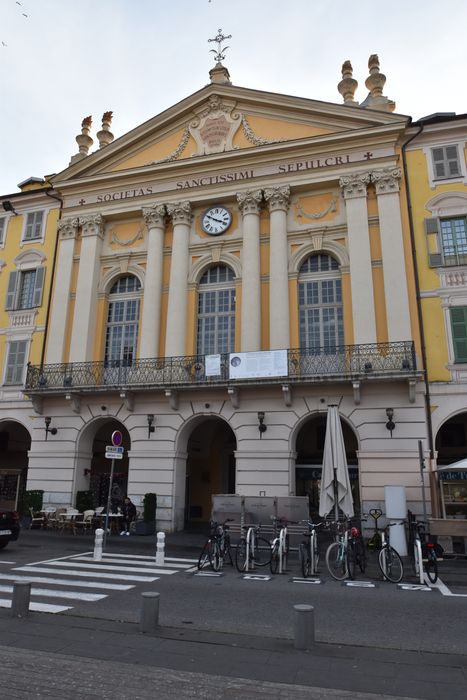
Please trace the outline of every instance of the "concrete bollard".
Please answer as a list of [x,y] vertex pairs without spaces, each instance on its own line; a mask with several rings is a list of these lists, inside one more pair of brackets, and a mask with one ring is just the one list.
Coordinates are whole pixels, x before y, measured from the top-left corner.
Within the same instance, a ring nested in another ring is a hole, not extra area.
[[102,561],[103,541],[104,531],[101,527],[95,530],[95,537],[94,550],[93,559],[97,561]]
[[142,603],[140,623],[140,630],[142,633],[155,631],[159,624],[159,606],[160,594],[157,592],[142,592]]
[[155,563],[159,566],[163,566],[165,561],[165,532],[157,532],[157,539],[156,558]]
[[299,604],[294,606],[294,647],[297,649],[306,650],[312,648],[315,642],[314,615],[314,607],[310,605]]
[[11,611],[11,616],[21,618],[29,615],[29,611],[31,588],[31,583],[26,581],[15,581],[13,584],[13,593]]

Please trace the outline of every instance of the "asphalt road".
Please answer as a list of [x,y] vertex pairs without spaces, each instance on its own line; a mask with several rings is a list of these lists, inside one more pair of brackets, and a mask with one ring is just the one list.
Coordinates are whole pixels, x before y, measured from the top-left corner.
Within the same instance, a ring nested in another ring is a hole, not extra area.
[[[92,550],[92,539],[84,536],[64,537],[38,531],[22,531],[20,540],[0,552],[0,599],[12,598],[8,590],[12,577],[41,578],[48,580],[32,584],[43,590],[56,590],[65,595],[78,591],[105,596],[95,600],[57,600],[49,595],[35,595],[34,600],[47,604],[60,604],[67,608],[63,615],[135,622],[140,618],[142,591],[160,592],[160,623],[164,626],[255,635],[276,639],[293,637],[293,604],[306,603],[314,606],[317,641],[397,649],[465,654],[467,650],[465,627],[467,602],[467,562],[460,560],[440,562],[441,586],[422,590],[405,589],[381,581],[373,562],[368,575],[361,578],[366,587],[348,586],[331,580],[322,566],[319,585],[293,582],[293,576],[300,577],[297,558],[290,560],[290,572],[267,580],[246,580],[234,569],[227,567],[221,577],[199,576],[192,570],[197,551],[189,548],[167,546],[165,571],[155,566],[155,538],[109,538],[106,555],[99,571],[105,574],[101,590],[94,588],[96,566],[91,559],[80,559]],[[105,583],[128,588],[106,590]],[[413,578],[406,576],[404,582],[415,583]],[[269,574],[267,570],[257,570],[260,575]],[[145,580],[127,580],[131,576]],[[63,583],[50,583],[51,578]]]

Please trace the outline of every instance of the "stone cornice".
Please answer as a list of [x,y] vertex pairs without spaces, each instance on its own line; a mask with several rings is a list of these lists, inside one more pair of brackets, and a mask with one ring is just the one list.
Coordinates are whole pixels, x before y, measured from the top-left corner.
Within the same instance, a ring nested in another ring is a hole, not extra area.
[[247,190],[243,192],[237,193],[237,199],[240,211],[244,217],[247,214],[259,214],[261,204],[263,197],[261,188],[256,190]]
[[173,224],[190,224],[192,219],[192,213],[190,201],[186,200],[184,201],[176,202],[167,204],[167,214],[172,218]]
[[359,198],[367,196],[367,185],[371,182],[370,172],[362,172],[344,176],[340,178],[339,183],[345,199]]
[[287,211],[290,204],[290,186],[277,186],[279,187],[266,188],[264,191],[264,198],[268,203],[270,212],[278,210]]
[[386,168],[379,170],[372,171],[371,176],[372,181],[375,185],[377,195],[399,192],[401,175],[401,168],[395,167],[397,168]]
[[142,211],[145,222],[148,229],[154,228],[164,228],[167,212],[166,206],[162,204],[158,205],[154,205],[149,207],[143,207]]

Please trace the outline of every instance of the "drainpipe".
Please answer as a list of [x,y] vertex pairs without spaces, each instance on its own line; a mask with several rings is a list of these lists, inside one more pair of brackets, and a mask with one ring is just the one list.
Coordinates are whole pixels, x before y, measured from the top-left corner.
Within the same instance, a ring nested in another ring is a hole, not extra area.
[[[408,176],[406,156],[406,148],[414,139],[420,135],[424,128],[423,122],[419,127],[419,130],[401,146],[404,175],[406,186],[409,221],[409,227],[414,274],[416,290],[416,298],[421,344],[421,354],[424,371],[425,397],[425,408],[428,437],[428,442],[430,457],[430,463],[434,458],[434,444],[431,414],[431,400],[430,389],[427,371],[427,361],[425,337],[420,290],[420,284],[416,253],[416,248],[410,186],[410,182]],[[432,507],[434,516],[439,518],[440,512],[437,483],[435,479],[434,472],[430,469],[429,473]]]
[[[54,250],[51,273],[50,287],[47,304],[44,337],[41,355],[40,366],[42,371],[44,362],[46,345],[47,341],[49,326],[52,296],[53,286],[55,275],[55,271],[58,253],[58,246],[59,236],[58,225],[57,228]],[[46,195],[52,198],[60,203],[58,222],[61,219],[63,207],[63,200],[59,197],[46,190],[45,191]],[[51,183],[46,183],[52,186]]]

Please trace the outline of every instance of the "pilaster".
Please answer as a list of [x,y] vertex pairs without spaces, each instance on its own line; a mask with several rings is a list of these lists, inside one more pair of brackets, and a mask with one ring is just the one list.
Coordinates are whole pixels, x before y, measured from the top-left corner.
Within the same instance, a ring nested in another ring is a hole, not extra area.
[[242,295],[241,318],[241,349],[244,352],[261,350],[261,299],[260,276],[260,208],[262,200],[262,190],[248,190],[237,194],[237,199],[242,216],[243,239],[242,256]]
[[155,205],[151,207],[143,207],[143,215],[148,231],[147,256],[141,327],[140,350],[139,354],[140,358],[153,358],[159,356],[159,347],[161,314],[163,263],[163,253],[164,233],[166,217],[166,205]]
[[286,186],[265,189],[264,197],[269,206],[270,216],[270,265],[269,298],[269,315],[270,349],[288,349],[290,345],[290,318],[288,280],[287,214],[290,197],[290,188]]
[[166,343],[165,353],[166,357],[180,356],[185,355],[186,349],[187,293],[187,286],[189,266],[189,236],[192,217],[191,206],[189,200],[167,204],[167,212],[173,222],[173,238],[167,316]]

